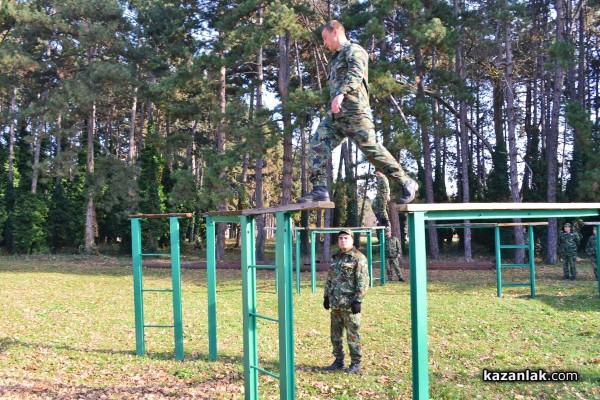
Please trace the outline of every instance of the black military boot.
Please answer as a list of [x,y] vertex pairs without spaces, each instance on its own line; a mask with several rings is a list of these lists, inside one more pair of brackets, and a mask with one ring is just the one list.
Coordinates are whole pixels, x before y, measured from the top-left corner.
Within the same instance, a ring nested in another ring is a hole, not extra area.
[[419,187],[418,183],[414,180],[410,178],[406,182],[400,183],[402,192],[400,197],[396,198],[396,202],[400,204],[407,204],[413,201],[418,192]]
[[304,196],[296,199],[296,203],[314,202],[321,201],[330,201],[329,194],[326,186],[314,186],[311,192],[308,193]]
[[334,362],[329,366],[324,368],[325,371],[333,371],[339,369],[343,369],[344,367],[344,359],[338,359],[336,358]]
[[351,363],[349,367],[344,371],[347,373],[356,374],[361,373],[361,364],[359,363]]

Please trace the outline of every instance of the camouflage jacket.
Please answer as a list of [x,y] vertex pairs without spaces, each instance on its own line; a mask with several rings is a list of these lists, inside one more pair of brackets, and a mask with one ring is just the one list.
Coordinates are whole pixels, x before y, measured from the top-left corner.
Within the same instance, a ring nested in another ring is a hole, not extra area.
[[577,251],[579,243],[581,238],[579,234],[575,232],[565,233],[567,232],[560,232],[558,239],[558,248],[560,256],[573,256],[577,255]]
[[331,102],[338,92],[345,94],[340,113],[342,117],[346,113],[356,114],[357,113],[371,113],[369,102],[368,85],[368,53],[360,46],[351,42],[347,42],[342,45],[340,49],[333,54],[329,64],[329,71],[328,82]]
[[597,239],[596,235],[591,235],[588,240],[586,247],[586,254],[589,255],[596,255],[597,249]]
[[385,257],[388,258],[396,258],[400,253],[401,245],[400,241],[397,237],[393,236],[389,237],[386,236],[385,241]]
[[390,195],[390,190],[388,178],[386,176],[377,177],[377,181],[376,188],[377,192],[374,200],[374,204],[378,207],[383,207],[381,206],[387,205],[387,200]]
[[324,295],[329,297],[330,305],[332,309],[342,309],[349,310],[354,300],[362,301],[365,295],[369,285],[369,277],[366,257],[354,247],[345,253],[340,250],[334,254],[329,270],[325,286]]

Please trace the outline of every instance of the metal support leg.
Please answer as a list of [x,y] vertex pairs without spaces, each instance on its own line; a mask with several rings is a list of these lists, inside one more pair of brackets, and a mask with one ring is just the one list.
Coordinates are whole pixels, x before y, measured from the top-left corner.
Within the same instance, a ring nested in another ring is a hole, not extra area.
[[408,216],[410,244],[409,248],[410,254],[411,317],[412,343],[413,400],[427,400],[429,396],[428,361],[427,304],[426,292],[427,288],[426,254],[424,212],[410,212]]
[[369,286],[373,288],[373,262],[372,241],[372,235],[371,231],[367,231],[367,252],[368,266],[369,282]]
[[501,250],[500,231],[500,227],[495,225],[495,252],[496,264],[497,286],[497,297],[502,297],[502,269]]
[[175,352],[175,358],[181,362],[184,358],[183,331],[182,314],[182,303],[181,280],[180,248],[179,225],[178,217],[170,217],[170,232],[171,254],[172,293],[173,301],[173,316],[174,330]]
[[316,242],[316,236],[315,232],[311,232],[311,266],[311,287],[312,293],[315,293],[316,289],[316,245],[315,240]]
[[534,235],[533,226],[529,224],[528,228],[529,246],[529,263],[530,271],[531,293],[531,298],[536,298],[536,291],[535,268],[535,250]]
[[387,267],[385,257],[385,228],[382,229],[378,229],[379,248],[380,252],[380,283],[385,286],[387,277],[386,270]]
[[209,353],[209,360],[214,362],[217,358],[217,326],[216,303],[216,248],[215,244],[216,226],[215,222],[209,215],[206,219],[206,242],[207,282],[208,310],[208,331]]
[[292,245],[292,238],[291,233],[292,227],[290,214],[285,212],[276,212],[276,222],[277,226],[276,235],[275,264],[279,271],[278,314],[279,324],[280,396],[280,400],[291,400],[295,398],[295,383],[293,317],[292,269],[291,257]]
[[132,218],[131,221],[132,247],[132,265],[133,273],[134,295],[135,324],[136,340],[136,354],[139,356],[145,356],[144,312],[142,286],[142,252],[141,237],[140,218]]
[[298,293],[299,294],[301,289],[300,285],[301,281],[301,259],[300,255],[301,245],[301,233],[298,229],[296,232],[295,253],[296,265],[296,293]]
[[241,251],[242,287],[243,321],[244,363],[244,376],[245,400],[258,400],[258,371],[256,368],[258,364],[256,320],[256,269],[250,266],[255,264],[255,242],[254,238],[255,228],[255,220],[253,216],[244,216],[240,217]]

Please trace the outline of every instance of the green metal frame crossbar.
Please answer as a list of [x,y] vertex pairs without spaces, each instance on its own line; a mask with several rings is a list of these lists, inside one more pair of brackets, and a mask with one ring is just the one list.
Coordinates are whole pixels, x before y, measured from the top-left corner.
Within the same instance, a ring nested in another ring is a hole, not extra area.
[[[327,228],[319,228],[309,229],[311,248],[310,254],[311,276],[311,292],[315,294],[316,288],[316,234],[336,234],[342,229],[349,229],[354,233],[367,233],[366,255],[368,263],[368,268],[370,287],[373,287],[373,264],[380,263],[380,276],[379,280],[382,285],[386,284],[385,277],[385,234],[385,227],[374,227],[368,228],[360,227],[331,227]],[[296,292],[300,294],[300,268],[301,260],[299,235],[296,235],[296,249],[295,253],[296,269]],[[373,247],[379,246],[380,254],[379,261],[373,260]],[[378,245],[373,245],[372,236],[373,229],[377,233],[378,241]],[[293,228],[297,232],[306,228]]]
[[[179,218],[190,218],[192,213],[180,213],[178,214],[140,214],[128,216],[131,220],[132,248],[132,267],[133,271],[135,326],[136,336],[136,354],[143,357],[146,353],[145,344],[145,328],[170,328],[174,329],[175,358],[180,361],[184,359],[183,331],[182,315],[180,247],[179,232]],[[170,254],[142,253],[141,226],[140,219],[169,218],[170,234]],[[173,325],[159,325],[151,324],[147,326],[144,322],[144,292],[163,292],[172,293]],[[142,259],[146,256],[170,257],[171,263],[172,289],[143,289],[143,278]]]
[[[600,203],[454,203],[452,204],[420,204],[398,205],[398,212],[408,212],[410,267],[411,308],[412,350],[413,399],[420,400],[429,399],[427,314],[427,299],[426,248],[425,225],[426,221],[441,220],[506,219],[508,218],[537,219],[571,217],[595,217],[600,216]],[[598,288],[600,296],[600,280],[598,280]],[[597,247],[600,255],[600,240]]]

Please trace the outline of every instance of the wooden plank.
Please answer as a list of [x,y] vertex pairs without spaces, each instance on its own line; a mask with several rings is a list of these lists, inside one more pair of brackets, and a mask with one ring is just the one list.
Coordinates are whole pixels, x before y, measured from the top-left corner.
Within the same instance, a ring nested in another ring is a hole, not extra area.
[[242,215],[242,211],[240,210],[227,210],[223,211],[210,211],[203,214],[203,216],[237,216]]
[[401,212],[417,212],[440,211],[462,211],[495,210],[571,210],[596,209],[600,210],[600,203],[437,203],[433,204],[397,204],[397,210]]
[[165,218],[172,217],[191,218],[193,215],[193,213],[168,213],[166,214],[137,214],[129,215],[128,218],[141,218],[152,219]]
[[306,211],[318,209],[330,209],[335,208],[335,204],[330,201],[328,202],[318,202],[296,203],[265,208],[251,209],[242,210],[241,215],[256,215],[286,211]]

